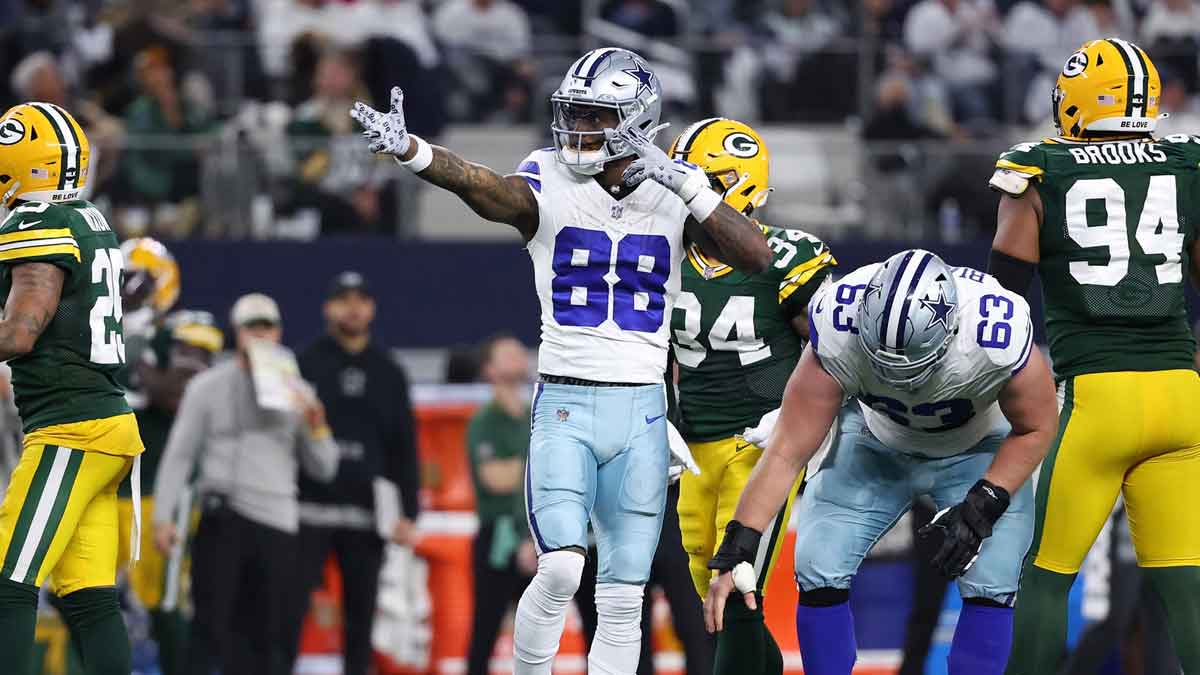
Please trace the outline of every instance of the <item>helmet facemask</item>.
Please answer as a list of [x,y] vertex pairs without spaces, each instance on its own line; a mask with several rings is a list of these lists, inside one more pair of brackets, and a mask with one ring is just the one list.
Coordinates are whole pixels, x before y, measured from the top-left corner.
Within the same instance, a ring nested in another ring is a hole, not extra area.
[[562,96],[555,96],[551,98],[553,117],[551,127],[559,160],[577,173],[588,176],[598,175],[608,162],[628,156],[632,152],[619,140],[609,140],[608,135],[627,119],[641,114],[644,110],[640,103],[634,102],[620,106],[614,103]]

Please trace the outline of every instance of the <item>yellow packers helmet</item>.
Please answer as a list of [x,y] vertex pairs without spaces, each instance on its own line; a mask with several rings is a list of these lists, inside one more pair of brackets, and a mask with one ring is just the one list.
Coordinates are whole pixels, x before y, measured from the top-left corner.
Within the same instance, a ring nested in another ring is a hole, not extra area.
[[166,321],[166,327],[170,332],[171,340],[203,349],[211,353],[220,352],[224,345],[224,337],[222,332],[217,326],[215,319],[211,313],[205,311],[191,310],[180,310],[171,314]]
[[710,178],[713,188],[730,206],[746,215],[766,203],[769,193],[769,155],[766,145],[754,129],[742,122],[724,118],[709,118],[690,125],[674,140],[668,152],[670,157],[699,166]]
[[140,237],[127,240],[121,244],[121,248],[125,264],[125,279],[122,290],[122,298],[129,306],[126,311],[132,311],[148,301],[158,314],[166,313],[177,301],[180,293],[180,272],[178,264],[163,244],[150,237]]
[[1082,140],[1085,132],[1148,133],[1155,129],[1159,114],[1161,83],[1158,71],[1145,52],[1135,44],[1116,38],[1089,41],[1068,58],[1058,78],[1052,97],[1052,114],[1059,132],[1066,138]]
[[83,130],[70,113],[55,104],[32,102],[13,106],[0,119],[0,207],[11,207],[16,200],[62,202],[79,199],[87,180],[90,147]]

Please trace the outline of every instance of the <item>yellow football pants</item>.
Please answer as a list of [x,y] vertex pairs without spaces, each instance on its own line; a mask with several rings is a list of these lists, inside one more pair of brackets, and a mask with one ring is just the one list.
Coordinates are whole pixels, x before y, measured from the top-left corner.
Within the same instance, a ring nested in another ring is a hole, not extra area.
[[1123,494],[1139,565],[1149,567],[1200,565],[1200,376],[1192,370],[1098,373],[1072,377],[1060,384],[1060,428],[1057,442],[1044,462],[1038,484],[1038,521],[1034,540],[1033,563],[1040,568],[1062,574],[1075,574],[1110,514],[1119,492]]
[[[706,567],[719,547],[727,524],[733,517],[738,502],[752,470],[764,451],[760,448],[735,437],[715,441],[689,443],[689,448],[701,471],[699,477],[685,470],[681,477],[678,510],[682,541],[689,558],[689,567],[694,585],[701,598],[707,597],[713,571]],[[778,557],[790,517],[793,502],[804,476],[802,472],[784,506],[764,531],[755,565],[760,593],[765,593],[766,583]]]
[[117,487],[133,466],[136,458],[34,442],[27,439],[0,508],[0,574],[13,581],[39,586],[50,576],[52,592],[61,596],[86,588],[115,585],[118,560],[118,529]]

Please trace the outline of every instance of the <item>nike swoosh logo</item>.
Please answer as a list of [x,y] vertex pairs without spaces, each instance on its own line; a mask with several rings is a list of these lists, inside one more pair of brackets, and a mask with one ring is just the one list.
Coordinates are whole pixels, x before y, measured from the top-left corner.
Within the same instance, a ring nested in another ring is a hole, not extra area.
[[22,230],[37,224],[41,223],[42,221],[40,218],[39,220],[22,222],[18,224],[18,230]]
[[652,417],[650,416],[645,416],[645,420],[648,425],[652,424],[665,416],[660,414],[660,415]]

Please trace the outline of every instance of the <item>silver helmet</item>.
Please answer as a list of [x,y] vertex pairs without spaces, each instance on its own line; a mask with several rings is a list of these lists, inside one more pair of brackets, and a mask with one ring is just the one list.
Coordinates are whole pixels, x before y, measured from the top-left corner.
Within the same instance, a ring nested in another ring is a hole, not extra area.
[[946,353],[957,330],[957,288],[952,271],[936,254],[920,249],[911,249],[894,255],[884,262],[871,279],[858,311],[859,339],[870,360],[871,367],[882,380],[901,389],[912,390],[921,386],[933,375],[936,366]]
[[609,47],[591,50],[574,63],[551,98],[553,117],[551,124],[558,160],[580,174],[597,175],[606,163],[629,155],[633,151],[620,142],[606,140],[606,125],[600,125],[596,119],[582,131],[579,124],[596,113],[596,108],[607,108],[615,112],[616,125],[628,120],[652,138],[661,115],[662,91],[660,83],[643,58],[625,49]]

